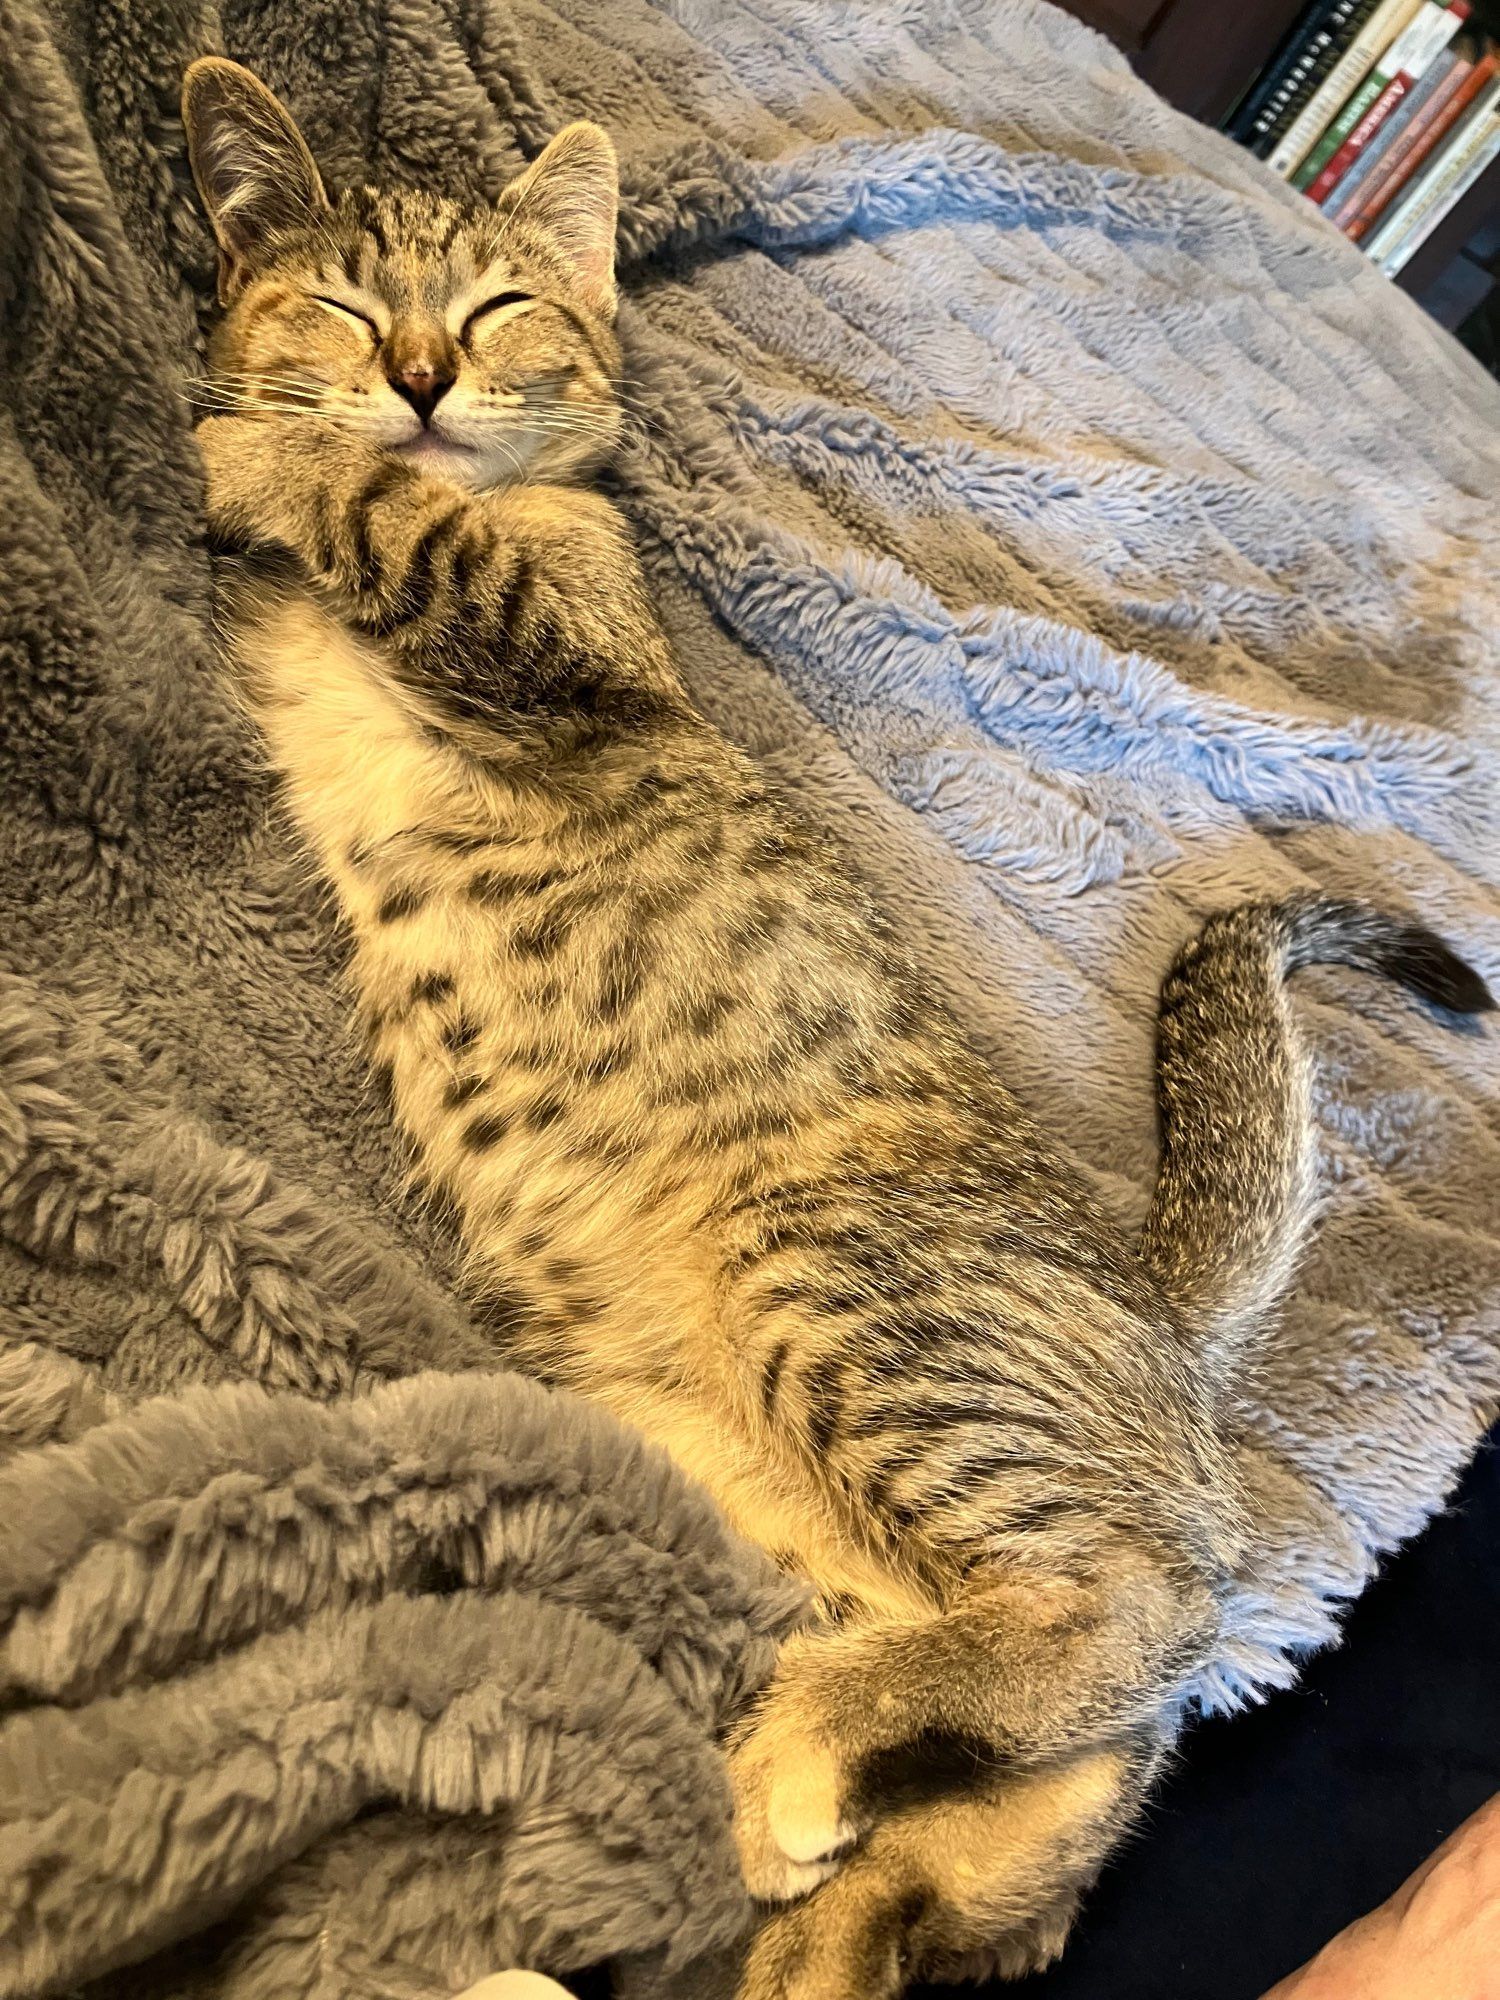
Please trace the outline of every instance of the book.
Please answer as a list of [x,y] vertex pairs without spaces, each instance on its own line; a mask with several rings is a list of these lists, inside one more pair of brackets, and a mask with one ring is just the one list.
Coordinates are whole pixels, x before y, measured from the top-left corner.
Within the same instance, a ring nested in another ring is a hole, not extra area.
[[1444,49],[1401,98],[1382,125],[1320,205],[1339,228],[1357,211],[1370,182],[1380,171],[1392,151],[1463,60],[1455,49]]
[[[1335,135],[1342,126],[1345,135],[1305,191],[1311,200],[1320,204],[1339,181],[1397,105],[1451,40],[1471,12],[1470,0],[1426,0],[1424,5],[1376,64],[1365,83],[1331,129]],[[1363,98],[1366,107],[1361,111],[1355,108]]]
[[1414,180],[1432,154],[1467,111],[1472,102],[1500,70],[1500,53],[1492,48],[1474,60],[1459,64],[1450,79],[1450,87],[1440,94],[1411,129],[1405,142],[1395,150],[1385,169],[1367,193],[1356,215],[1344,226],[1353,241],[1362,241]]
[[1324,31],[1338,0],[1311,0],[1300,13],[1222,126],[1227,135],[1241,143],[1248,143],[1260,117],[1312,40]]
[[1391,23],[1393,30],[1372,53],[1364,65],[1358,85],[1335,107],[1301,163],[1290,177],[1294,186],[1305,191],[1341,143],[1358,118],[1378,94],[1380,85],[1373,80],[1378,66],[1422,12],[1429,0],[1402,0]]
[[1418,224],[1381,262],[1380,268],[1393,279],[1480,178],[1500,157],[1500,120],[1495,120],[1495,127],[1484,147],[1470,158],[1463,170],[1446,188]]
[[1330,0],[1298,50],[1287,63],[1278,64],[1279,79],[1245,132],[1243,142],[1259,156],[1265,158],[1334,65],[1364,19],[1372,13],[1379,0]]
[[[1372,261],[1383,265],[1386,255],[1396,247],[1413,227],[1430,204],[1439,185],[1458,171],[1453,164],[1467,126],[1467,120],[1462,127],[1451,132],[1446,143],[1431,154],[1421,170],[1410,179],[1369,237],[1364,246]],[[1476,115],[1482,107],[1482,98],[1472,114]]]
[[[1336,61],[1342,41],[1332,34],[1320,32],[1304,60],[1295,67],[1281,90],[1263,115],[1248,146],[1259,157],[1266,158]],[[1347,20],[1342,32],[1349,31]]]
[[[1379,235],[1391,239],[1382,245],[1378,262],[1388,275],[1395,275],[1500,154],[1500,78],[1486,88],[1467,118],[1442,149],[1414,192],[1410,203],[1402,204]],[[1372,238],[1371,255],[1378,248]]]
[[1332,70],[1268,156],[1268,165],[1284,177],[1293,177],[1313,148],[1318,146],[1325,129],[1394,38],[1414,16],[1423,0],[1381,0]]
[[1395,275],[1500,153],[1500,78],[1489,83],[1462,124],[1458,127],[1408,194],[1368,243],[1369,253],[1389,276]]

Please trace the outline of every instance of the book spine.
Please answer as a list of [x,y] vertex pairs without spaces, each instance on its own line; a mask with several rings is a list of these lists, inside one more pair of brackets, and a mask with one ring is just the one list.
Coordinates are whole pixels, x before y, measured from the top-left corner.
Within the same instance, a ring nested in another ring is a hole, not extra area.
[[1397,148],[1376,185],[1369,189],[1358,213],[1345,227],[1352,240],[1362,241],[1410,185],[1433,153],[1500,67],[1500,59],[1493,51],[1476,62],[1459,64],[1444,90],[1410,131],[1405,144]]
[[1349,100],[1294,178],[1293,185],[1309,195],[1330,162],[1337,154],[1351,132],[1380,95],[1386,79],[1377,69],[1369,75]]
[[1268,165],[1303,188],[1334,149],[1335,142],[1323,150],[1323,134],[1393,39],[1413,17],[1423,0],[1383,0],[1334,69],[1269,157]]
[[1262,158],[1268,154],[1333,65],[1351,29],[1350,24],[1359,8],[1359,0],[1340,0],[1331,14],[1316,28],[1309,42],[1285,73],[1280,84],[1254,122],[1244,142]]
[[1322,202],[1403,97],[1451,39],[1471,11],[1470,0],[1453,0],[1445,8],[1439,0],[1429,0],[1374,71],[1370,80],[1378,92],[1305,192],[1314,203]]
[[1295,61],[1309,38],[1317,32],[1330,10],[1330,0],[1310,0],[1248,91],[1222,125],[1225,134],[1241,143],[1247,142],[1255,122],[1278,89],[1291,63]]
[[1381,263],[1388,276],[1395,277],[1439,225],[1500,154],[1500,122],[1487,139],[1472,155],[1448,191],[1425,213],[1420,222]]
[[1358,209],[1373,178],[1382,170],[1384,163],[1447,80],[1460,59],[1452,50],[1443,50],[1412,87],[1405,92],[1376,135],[1367,144],[1322,205],[1336,226],[1341,227]]
[[1466,152],[1467,141],[1481,122],[1492,95],[1500,96],[1500,81],[1492,80],[1480,93],[1461,122],[1451,128],[1442,146],[1434,149],[1417,174],[1412,177],[1365,246],[1372,259],[1380,264],[1418,221],[1440,187],[1445,186],[1457,170],[1456,164]]
[[1298,99],[1290,108],[1287,115],[1272,134],[1263,156],[1268,158],[1280,149],[1283,138],[1301,117],[1305,109],[1322,90],[1326,80],[1344,59],[1356,36],[1376,8],[1372,0],[1346,26],[1341,36],[1336,38],[1320,59]]
[[[1437,159],[1433,173],[1425,177],[1410,211],[1392,218],[1392,233],[1377,261],[1387,274],[1394,277],[1479,177],[1500,150],[1500,86],[1492,85],[1478,108]],[[1377,247],[1372,241],[1371,255]]]

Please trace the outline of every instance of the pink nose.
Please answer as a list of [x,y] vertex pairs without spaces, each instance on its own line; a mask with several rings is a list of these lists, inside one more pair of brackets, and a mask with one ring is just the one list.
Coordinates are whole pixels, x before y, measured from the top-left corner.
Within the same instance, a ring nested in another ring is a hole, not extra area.
[[425,425],[429,423],[436,406],[452,385],[454,378],[453,370],[446,364],[423,359],[390,372],[388,378],[396,392],[411,404]]

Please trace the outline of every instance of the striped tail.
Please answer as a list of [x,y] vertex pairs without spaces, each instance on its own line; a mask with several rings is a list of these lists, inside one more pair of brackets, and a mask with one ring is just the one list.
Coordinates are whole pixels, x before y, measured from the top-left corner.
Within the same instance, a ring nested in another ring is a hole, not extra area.
[[1478,1014],[1496,1005],[1484,980],[1428,930],[1363,905],[1310,895],[1275,904],[1250,904],[1213,917],[1176,963],[1164,983],[1158,1030],[1158,1089],[1163,1137],[1162,1164],[1140,1251],[1208,1359],[1227,1365],[1281,1297],[1293,1272],[1318,1206],[1307,1056],[1299,1043],[1283,989],[1286,975],[1307,964],[1338,963],[1388,975],[1425,1000],[1456,1014]]

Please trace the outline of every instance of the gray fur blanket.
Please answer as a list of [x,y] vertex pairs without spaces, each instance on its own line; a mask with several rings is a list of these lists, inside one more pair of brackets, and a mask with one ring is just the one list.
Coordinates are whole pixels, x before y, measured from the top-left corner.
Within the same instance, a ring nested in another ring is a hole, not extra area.
[[[347,1034],[336,935],[217,677],[201,497],[182,384],[197,366],[212,277],[175,111],[183,63],[215,47],[252,64],[290,101],[329,175],[494,190],[569,116],[601,119],[621,146],[631,441],[618,475],[684,666],[705,707],[847,845],[975,1041],[1075,1151],[1127,1226],[1140,1218],[1154,1167],[1150,1056],[1155,989],[1171,952],[1212,907],[1313,882],[1421,913],[1491,976],[1500,974],[1500,702],[1494,549],[1500,421],[1496,387],[1311,210],[1226,143],[1169,113],[1098,38],[1030,0],[0,0],[0,682],[5,700],[0,1031],[0,1995],[101,1983],[109,1994],[430,1997],[517,1959],[553,1968],[721,1943],[744,1921],[713,1738],[761,1675],[798,1605],[683,1482],[596,1413],[505,1374],[498,1345],[458,1304],[443,1219],[416,1206]],[[1386,1552],[1438,1508],[1500,1399],[1500,1066],[1493,1037],[1447,1032],[1380,985],[1325,971],[1298,989],[1318,1068],[1328,1217],[1282,1330],[1247,1391],[1243,1460],[1260,1532],[1201,1698],[1220,1705],[1285,1682]]]

